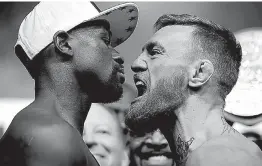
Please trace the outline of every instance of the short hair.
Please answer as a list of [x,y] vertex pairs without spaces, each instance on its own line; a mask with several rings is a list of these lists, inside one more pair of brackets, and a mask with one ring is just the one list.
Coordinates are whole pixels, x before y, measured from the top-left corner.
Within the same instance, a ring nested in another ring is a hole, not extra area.
[[224,99],[229,94],[236,83],[238,78],[242,57],[242,51],[240,43],[236,39],[233,33],[227,29],[211,21],[197,17],[197,16],[186,14],[179,15],[173,14],[168,14],[160,17],[156,22],[154,26],[156,32],[157,31],[164,27],[173,25],[192,26],[196,28],[193,33],[194,38],[200,46],[207,54],[201,55],[208,59],[213,63],[215,70],[213,75],[217,77],[217,83],[220,88],[219,92],[220,96]]

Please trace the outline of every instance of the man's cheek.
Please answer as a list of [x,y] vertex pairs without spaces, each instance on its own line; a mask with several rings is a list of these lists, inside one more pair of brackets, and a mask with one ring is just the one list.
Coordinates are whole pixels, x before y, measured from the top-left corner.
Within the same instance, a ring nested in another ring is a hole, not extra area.
[[137,138],[133,140],[132,141],[131,145],[130,145],[132,149],[136,149],[140,147],[143,142],[142,138],[138,139],[140,138]]
[[152,69],[152,73],[154,77],[158,78],[162,78],[167,77],[167,78],[171,76],[174,71],[175,73],[175,68],[172,66],[167,65],[163,64],[162,64],[160,65],[159,65],[156,67]]
[[154,77],[160,77],[161,76],[163,71],[165,71],[165,66],[160,64],[161,65],[155,65],[152,69],[152,73]]
[[101,64],[101,65],[98,71],[100,72],[98,73],[101,79],[106,80],[108,80],[112,73],[112,67],[108,66],[104,65],[106,64]]
[[151,84],[152,88],[155,88],[157,86],[157,82],[163,77],[165,77],[168,73],[168,71],[166,70],[164,65],[159,65],[153,68],[152,69],[151,77],[149,79],[151,80]]

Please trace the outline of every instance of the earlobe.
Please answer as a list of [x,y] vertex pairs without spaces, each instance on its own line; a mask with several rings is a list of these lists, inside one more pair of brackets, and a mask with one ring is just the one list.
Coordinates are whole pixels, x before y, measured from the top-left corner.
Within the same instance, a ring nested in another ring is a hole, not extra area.
[[59,31],[55,33],[53,37],[53,40],[56,50],[63,55],[66,55],[71,57],[73,56],[73,52],[71,47],[68,41],[69,39],[69,34],[67,32],[63,31]]
[[200,87],[206,83],[211,77],[214,71],[214,68],[212,63],[208,60],[202,60],[195,63],[194,64],[190,73],[189,83],[189,87],[196,88]]

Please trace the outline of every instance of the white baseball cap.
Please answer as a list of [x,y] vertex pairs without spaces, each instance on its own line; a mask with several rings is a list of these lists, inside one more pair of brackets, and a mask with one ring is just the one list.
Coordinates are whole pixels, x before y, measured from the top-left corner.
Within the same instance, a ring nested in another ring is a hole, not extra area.
[[62,1],[54,2],[41,2],[37,5],[34,8],[25,18],[21,24],[19,30],[18,35],[18,39],[15,45],[15,49],[20,45],[26,54],[28,60],[32,60],[36,55],[53,41],[53,36],[57,31],[61,30],[68,31],[80,24],[88,21],[102,19],[107,20],[110,24],[110,30],[112,34],[111,42],[113,47],[115,47],[127,40],[133,32],[136,27],[138,19],[138,10],[137,6],[133,3],[125,3],[111,8],[101,12],[99,10],[94,3],[87,1],[79,1],[75,2],[71,1],[61,2]]

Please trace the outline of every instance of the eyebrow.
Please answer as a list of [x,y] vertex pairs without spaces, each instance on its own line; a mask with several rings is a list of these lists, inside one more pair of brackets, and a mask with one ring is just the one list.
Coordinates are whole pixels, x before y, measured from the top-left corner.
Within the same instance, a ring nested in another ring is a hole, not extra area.
[[154,48],[156,46],[160,48],[161,50],[165,51],[165,49],[159,42],[155,41],[154,42],[150,42],[146,43],[146,44],[142,49],[142,53],[146,48],[146,50],[150,50]]
[[108,130],[106,131],[111,131],[112,130],[111,127],[106,124],[96,124],[94,128],[93,129],[93,130],[97,130],[101,128]]

